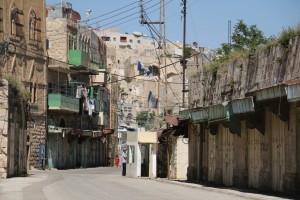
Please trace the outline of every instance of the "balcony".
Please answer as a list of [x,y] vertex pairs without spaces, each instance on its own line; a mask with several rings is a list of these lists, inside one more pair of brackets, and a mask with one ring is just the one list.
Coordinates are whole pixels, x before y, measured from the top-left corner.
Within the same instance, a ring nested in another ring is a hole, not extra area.
[[79,99],[77,99],[74,97],[70,97],[57,93],[52,93],[48,94],[48,100],[49,110],[57,110],[69,112],[73,112],[78,113],[79,111]]
[[75,66],[74,69],[88,69],[89,67],[90,60],[89,55],[90,54],[86,52],[81,50],[69,50],[69,64]]

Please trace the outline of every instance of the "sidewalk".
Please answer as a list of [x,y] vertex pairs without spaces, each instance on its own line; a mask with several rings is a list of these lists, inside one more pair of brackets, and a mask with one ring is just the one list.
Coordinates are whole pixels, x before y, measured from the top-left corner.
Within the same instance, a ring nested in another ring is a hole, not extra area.
[[210,186],[194,183],[190,183],[185,181],[173,180],[169,180],[166,178],[159,178],[155,179],[152,179],[164,183],[180,185],[182,186],[195,188],[219,193],[229,194],[235,196],[245,198],[258,200],[262,200],[291,199],[298,199],[300,200],[300,196],[298,195],[290,195],[281,193],[269,192],[264,192],[254,189],[247,189],[237,188],[222,186],[223,187],[217,186]]

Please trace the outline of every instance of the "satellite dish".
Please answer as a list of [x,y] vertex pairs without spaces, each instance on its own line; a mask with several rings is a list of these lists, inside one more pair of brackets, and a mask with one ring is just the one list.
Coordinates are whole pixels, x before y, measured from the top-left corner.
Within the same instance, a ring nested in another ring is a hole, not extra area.
[[133,34],[135,37],[139,37],[143,36],[143,34],[139,32],[133,32]]
[[197,42],[193,42],[193,46],[197,48],[198,47],[198,43]]

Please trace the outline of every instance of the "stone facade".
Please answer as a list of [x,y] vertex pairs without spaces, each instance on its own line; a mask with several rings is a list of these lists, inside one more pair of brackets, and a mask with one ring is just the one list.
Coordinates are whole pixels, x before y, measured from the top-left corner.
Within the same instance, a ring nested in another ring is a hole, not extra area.
[[[4,97],[0,98],[0,120],[1,118],[0,125],[1,129],[0,130],[0,178],[5,178],[7,177],[8,161],[8,116],[8,98],[2,98]],[[8,85],[7,81],[6,84],[1,78],[1,84],[2,82],[1,89],[5,95],[3,96],[8,96]]]
[[[45,14],[46,12],[45,1],[31,1],[30,3],[24,0],[1,0],[0,5],[2,12],[0,12],[1,23],[0,24],[0,42],[2,45],[8,35],[8,41],[11,45],[10,53],[8,54],[4,63],[1,63],[2,69],[6,77],[11,77],[20,83],[23,93],[29,93],[28,106],[23,105],[28,111],[27,120],[32,121],[39,119],[45,119],[46,105],[46,51],[45,28]],[[38,160],[30,155],[29,156],[31,161],[28,165],[36,167],[38,164]],[[27,140],[30,141],[30,137],[34,134],[29,129]],[[29,149],[35,149],[39,148],[32,143],[29,147]],[[44,129],[43,133],[45,133],[45,126]]]

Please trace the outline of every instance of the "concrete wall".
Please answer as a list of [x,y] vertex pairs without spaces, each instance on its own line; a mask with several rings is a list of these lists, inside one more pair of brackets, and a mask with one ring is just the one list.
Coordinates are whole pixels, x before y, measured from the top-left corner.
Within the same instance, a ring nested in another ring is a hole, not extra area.
[[170,163],[170,174],[169,178],[174,179],[182,180],[186,180],[187,178],[188,157],[188,139],[181,136],[174,138],[173,144],[172,147],[172,153]]

